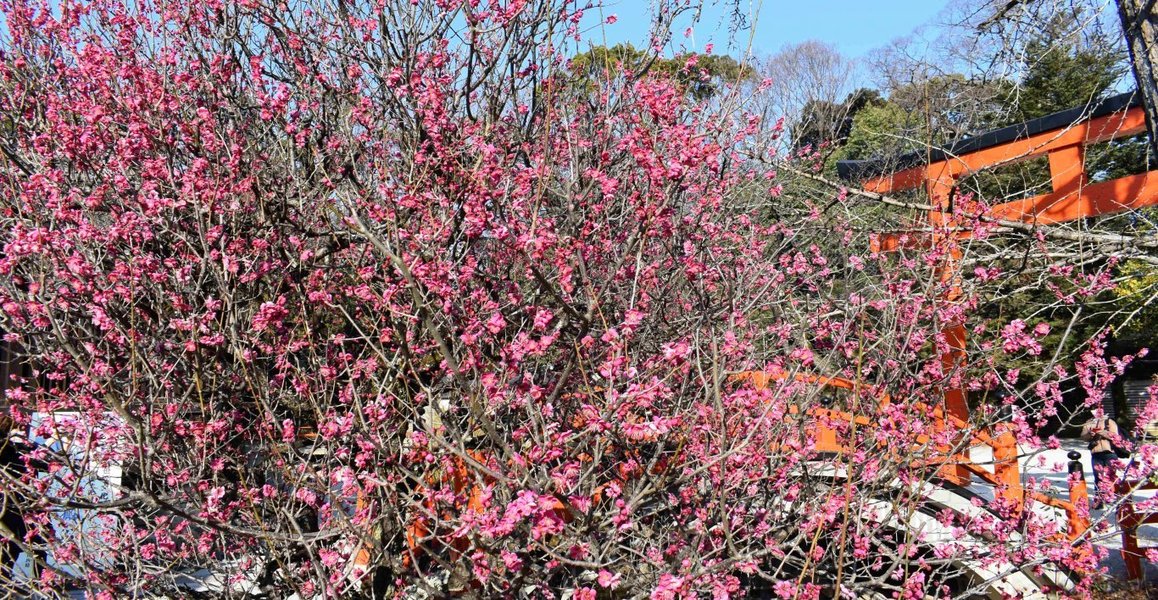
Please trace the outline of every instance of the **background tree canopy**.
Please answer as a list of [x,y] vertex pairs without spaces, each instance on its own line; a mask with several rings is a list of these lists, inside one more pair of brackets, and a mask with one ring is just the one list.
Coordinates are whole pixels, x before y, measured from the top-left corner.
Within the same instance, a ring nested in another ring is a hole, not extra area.
[[676,81],[696,99],[707,99],[719,91],[721,85],[740,82],[753,76],[753,69],[729,56],[712,54],[682,54],[666,58],[627,43],[610,46],[595,46],[573,57],[569,62],[569,69],[576,85],[586,86],[593,91],[598,82],[610,77],[623,77],[636,78],[650,76]]

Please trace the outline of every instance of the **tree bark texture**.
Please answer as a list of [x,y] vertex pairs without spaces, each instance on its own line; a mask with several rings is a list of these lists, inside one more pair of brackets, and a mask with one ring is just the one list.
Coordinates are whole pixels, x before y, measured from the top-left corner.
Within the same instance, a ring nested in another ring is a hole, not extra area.
[[1158,2],[1154,0],[1118,0],[1118,11],[1129,53],[1132,67],[1143,102],[1152,150],[1158,155]]

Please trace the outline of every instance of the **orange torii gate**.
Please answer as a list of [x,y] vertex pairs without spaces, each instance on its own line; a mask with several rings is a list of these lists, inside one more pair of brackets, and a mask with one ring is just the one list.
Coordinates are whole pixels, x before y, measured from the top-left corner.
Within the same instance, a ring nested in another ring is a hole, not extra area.
[[[958,180],[973,173],[1042,156],[1047,156],[1052,189],[1048,193],[994,205],[986,216],[992,220],[1043,226],[1150,206],[1158,204],[1158,170],[1091,184],[1085,165],[1085,147],[1146,132],[1145,116],[1138,93],[1128,92],[1089,106],[1075,108],[971,137],[945,148],[903,156],[893,161],[839,161],[837,167],[841,179],[861,181],[863,189],[884,195],[924,187],[933,209],[926,216],[935,234],[925,242],[937,244],[936,232],[948,229],[958,238],[969,237],[970,231],[956,227],[966,219],[955,211],[954,196]],[[963,322],[947,326],[943,332],[952,349],[941,358],[948,373],[960,366],[964,360],[965,330]],[[968,422],[968,407],[963,389],[949,389],[944,392],[945,410],[953,418]],[[875,250],[894,251],[902,245],[902,233],[882,233],[874,241]],[[942,279],[949,282],[959,276],[956,263],[960,255],[952,252],[941,270]],[[959,468],[947,471],[944,475],[963,483],[969,480],[969,472]],[[946,300],[953,301],[960,291],[953,285]]]

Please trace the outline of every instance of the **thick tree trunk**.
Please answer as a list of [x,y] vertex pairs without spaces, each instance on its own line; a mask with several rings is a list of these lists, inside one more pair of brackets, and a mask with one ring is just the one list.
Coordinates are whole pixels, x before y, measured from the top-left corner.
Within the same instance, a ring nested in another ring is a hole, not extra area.
[[1132,68],[1143,100],[1152,149],[1158,156],[1158,2],[1154,0],[1118,0],[1118,10],[1131,61]]

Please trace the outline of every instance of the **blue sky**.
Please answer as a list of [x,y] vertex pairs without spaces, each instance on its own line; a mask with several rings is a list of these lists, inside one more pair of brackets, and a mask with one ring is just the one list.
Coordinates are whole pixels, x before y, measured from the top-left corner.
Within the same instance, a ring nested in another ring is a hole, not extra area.
[[[739,0],[744,9],[759,7],[752,48],[758,53],[769,55],[785,45],[813,39],[833,44],[847,57],[856,58],[897,38],[910,34],[918,27],[933,21],[945,6],[944,0]],[[606,26],[604,33],[609,44],[627,41],[640,45],[646,43],[651,17],[648,0],[606,0],[604,15],[614,14],[619,18],[615,24]],[[728,42],[726,7],[732,4],[732,0],[706,0],[705,16],[695,28],[693,37],[685,40],[683,33],[687,26],[685,21],[677,25],[673,44],[686,44],[688,49],[701,50],[708,43],[714,43],[718,53],[736,53],[726,49]],[[602,43],[602,33],[590,31],[587,39],[592,43]],[[741,43],[747,44],[748,34],[743,32],[737,37]]]

